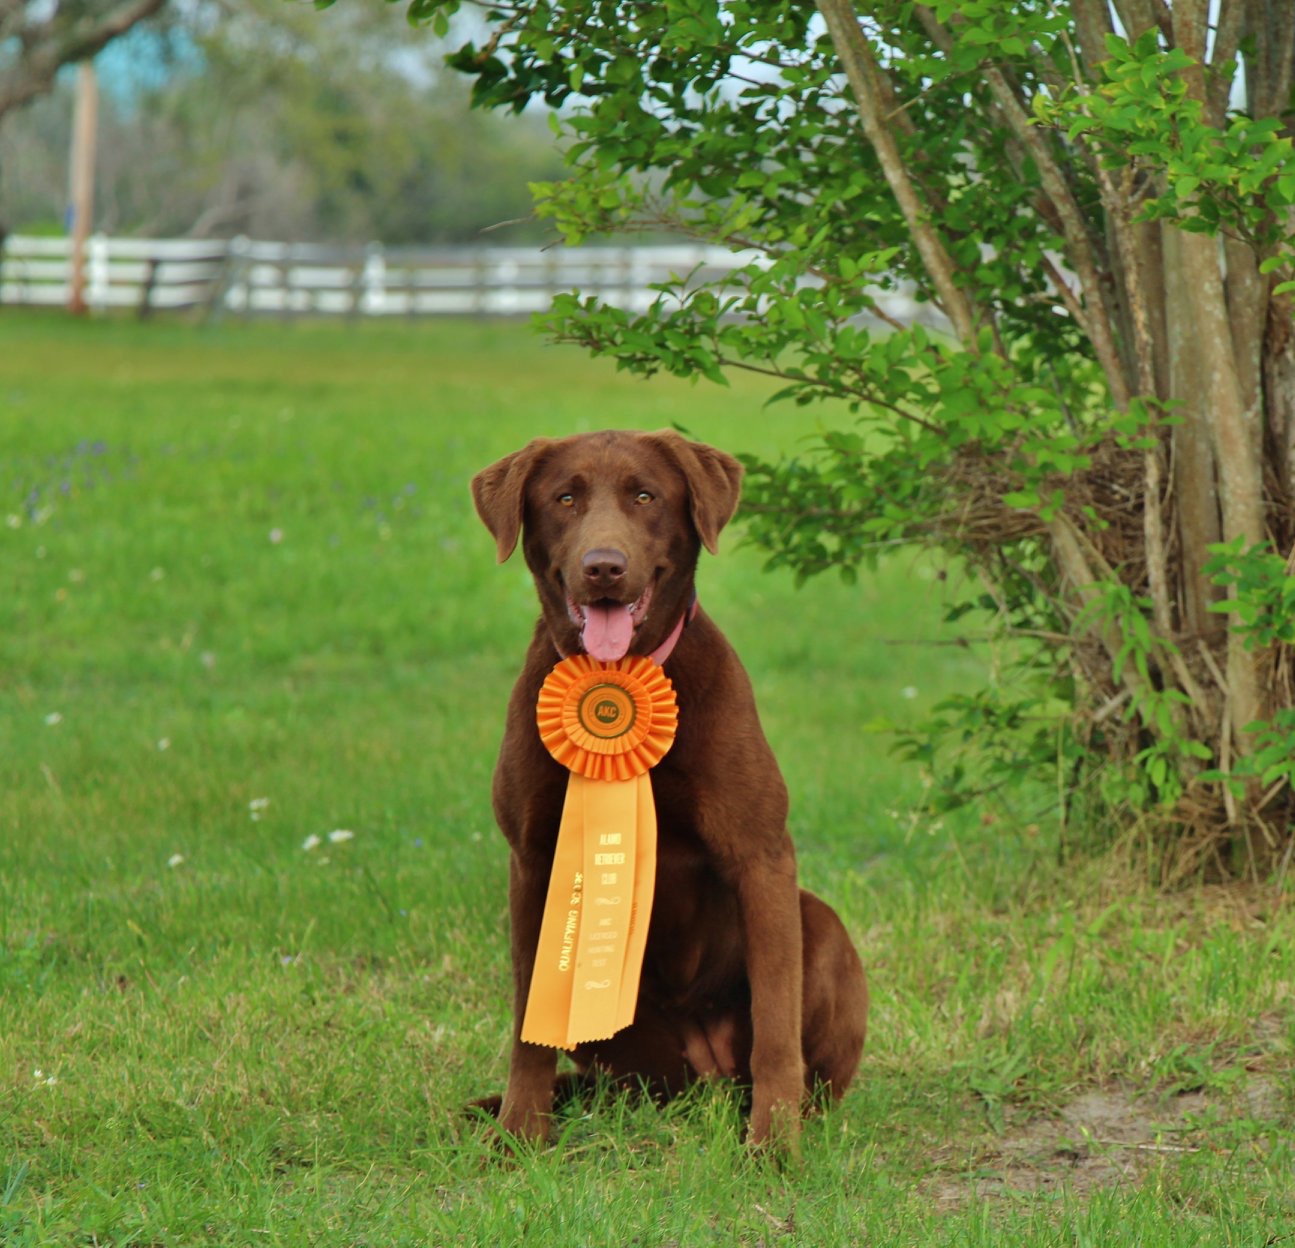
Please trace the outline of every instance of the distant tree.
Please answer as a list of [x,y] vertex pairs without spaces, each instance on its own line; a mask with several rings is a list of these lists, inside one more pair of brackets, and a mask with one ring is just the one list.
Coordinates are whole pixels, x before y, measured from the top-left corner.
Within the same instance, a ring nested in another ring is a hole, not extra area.
[[[478,6],[484,31],[452,57],[485,108],[549,105],[570,142],[571,178],[540,188],[538,208],[568,239],[664,225],[750,256],[736,273],[713,281],[683,273],[650,311],[633,316],[590,299],[559,298],[548,321],[554,333],[638,370],[723,380],[726,368],[750,368],[783,380],[789,400],[844,399],[858,421],[781,464],[752,464],[746,510],[757,540],[800,574],[853,569],[901,543],[940,550],[975,569],[984,587],[959,609],[986,608],[1026,657],[1023,677],[946,703],[935,732],[910,744],[929,765],[955,754],[935,792],[950,805],[1043,768],[1066,816],[1102,809],[1168,833],[1168,869],[1261,869],[1290,855],[1295,818],[1295,422],[1295,166],[1291,151],[1295,4],[1256,0],[857,0],[670,0],[515,0]],[[888,321],[873,292],[904,282],[946,315],[949,334]],[[459,0],[411,0],[411,18],[445,26]]]
[[162,9],[167,0],[0,0],[0,117],[51,90],[61,67],[93,57],[113,40]]
[[[356,241],[423,243],[476,240],[484,228],[532,214],[527,181],[556,177],[563,167],[543,118],[535,116],[520,126],[468,106],[466,83],[443,67],[443,46],[428,32],[413,32],[395,7],[324,13],[280,0],[208,0],[172,10],[167,39],[146,51],[151,72],[127,83],[105,80],[101,101],[97,223],[111,232]],[[69,102],[63,86],[48,100],[14,119],[0,134],[5,179],[0,185],[0,213],[16,227],[59,219],[65,191]],[[494,237],[525,236],[525,225]]]

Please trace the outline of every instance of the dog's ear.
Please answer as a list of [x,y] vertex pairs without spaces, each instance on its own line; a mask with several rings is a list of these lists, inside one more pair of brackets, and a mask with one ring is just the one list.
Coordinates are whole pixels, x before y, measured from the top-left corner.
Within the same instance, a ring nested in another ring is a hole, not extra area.
[[552,440],[542,438],[533,440],[520,450],[507,456],[479,472],[471,481],[471,491],[478,515],[497,542],[497,562],[505,562],[516,547],[523,521],[526,485],[543,452]]
[[713,554],[717,553],[719,533],[732,517],[738,505],[743,467],[733,456],[708,445],[688,440],[673,430],[662,430],[648,436],[678,465],[687,483],[693,522],[706,549]]

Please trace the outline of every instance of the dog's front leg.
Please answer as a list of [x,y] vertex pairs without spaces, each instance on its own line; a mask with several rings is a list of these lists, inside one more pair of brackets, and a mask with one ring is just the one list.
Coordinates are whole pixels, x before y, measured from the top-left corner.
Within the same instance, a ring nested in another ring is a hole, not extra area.
[[525,1139],[543,1141],[548,1137],[557,1059],[556,1049],[522,1042],[521,1033],[531,981],[548,883],[547,873],[524,865],[515,853],[511,856],[509,889],[511,950],[514,982],[514,1024],[508,1081],[499,1116],[502,1130]]
[[795,1152],[799,1138],[801,1102],[804,1090],[804,1068],[801,1029],[803,996],[802,927],[794,854],[788,849],[778,856],[746,863],[737,884],[744,928],[747,969],[751,992],[753,1043],[751,1059],[752,1105],[748,1139],[754,1145],[771,1144]]

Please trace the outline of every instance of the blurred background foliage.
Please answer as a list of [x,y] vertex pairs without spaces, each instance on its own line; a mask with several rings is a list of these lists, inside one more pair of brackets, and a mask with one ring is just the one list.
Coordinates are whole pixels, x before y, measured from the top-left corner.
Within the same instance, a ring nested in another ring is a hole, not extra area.
[[[376,239],[390,245],[475,241],[531,242],[552,232],[532,221],[528,181],[561,177],[562,159],[542,111],[510,118],[468,109],[469,84],[442,66],[445,45],[429,30],[409,27],[402,10],[378,4],[316,11],[313,6],[273,0],[169,6],[108,47],[98,58],[100,103],[95,226],[111,235],[277,238],[298,241],[363,242]],[[62,233],[67,192],[73,80],[66,69],[52,92],[0,117],[0,229],[17,233]]]

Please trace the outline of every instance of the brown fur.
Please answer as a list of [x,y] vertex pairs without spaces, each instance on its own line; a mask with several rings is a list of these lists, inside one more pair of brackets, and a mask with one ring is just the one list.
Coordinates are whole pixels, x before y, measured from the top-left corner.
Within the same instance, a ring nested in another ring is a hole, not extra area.
[[[841,922],[825,903],[797,886],[794,851],[786,828],[787,792],[760,726],[749,680],[729,642],[703,610],[697,611],[664,666],[678,694],[679,726],[674,747],[651,772],[659,829],[657,884],[635,1023],[608,1040],[583,1044],[572,1053],[578,1071],[641,1083],[667,1097],[701,1075],[731,1076],[751,1086],[750,1140],[795,1144],[804,1094],[820,1086],[838,1099],[855,1074],[863,1045],[868,1001],[864,972]],[[499,1112],[502,1128],[525,1138],[546,1139],[555,1088],[556,1050],[522,1042],[519,1038],[567,779],[540,742],[534,715],[539,688],[561,654],[579,653],[581,640],[566,600],[634,602],[652,584],[649,608],[635,631],[630,654],[648,654],[660,644],[694,599],[694,573],[701,546],[711,550],[737,505],[742,467],[729,455],[670,432],[647,434],[610,432],[534,441],[475,476],[473,499],[504,561],[520,538],[543,611],[511,699],[493,789],[494,812],[510,847],[510,907],[515,1016],[509,1079]]]

